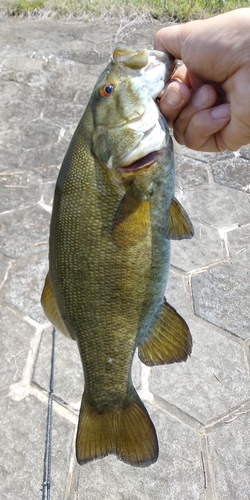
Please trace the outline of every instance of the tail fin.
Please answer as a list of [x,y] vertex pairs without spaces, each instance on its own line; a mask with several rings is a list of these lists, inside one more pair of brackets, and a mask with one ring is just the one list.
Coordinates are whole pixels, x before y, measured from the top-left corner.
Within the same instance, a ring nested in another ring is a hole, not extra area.
[[131,400],[126,407],[111,409],[101,413],[89,404],[84,393],[83,395],[76,441],[76,454],[79,464],[82,465],[92,460],[105,457],[109,454],[116,454],[119,459],[131,465],[141,467],[145,467],[155,462],[158,457],[158,443],[155,429],[146,409],[136,392]]

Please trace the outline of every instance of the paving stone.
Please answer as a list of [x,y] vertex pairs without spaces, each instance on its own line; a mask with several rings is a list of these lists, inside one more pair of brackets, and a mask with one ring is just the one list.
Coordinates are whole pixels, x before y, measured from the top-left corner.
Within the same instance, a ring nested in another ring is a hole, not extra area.
[[25,145],[27,149],[33,149],[31,148],[41,147],[45,146],[50,143],[56,143],[58,139],[60,131],[60,126],[55,127],[54,123],[50,121],[43,118],[44,119],[38,119],[31,122],[27,124],[24,130],[24,133],[26,137],[26,143]]
[[[39,118],[44,108],[44,100],[42,97],[40,88],[34,88],[29,93],[29,99],[23,99],[23,86],[13,79],[2,82],[1,89],[2,90],[0,107],[1,111],[1,119],[9,131],[13,129],[18,130],[20,135],[24,136],[24,125],[27,123]],[[5,136],[5,141],[8,145],[8,136]],[[25,137],[24,148],[26,145],[27,136]]]
[[151,500],[149,499],[162,500],[168,498],[175,500],[182,498],[189,500],[200,500],[204,498],[204,485],[202,467],[199,448],[198,434],[193,430],[188,428],[161,411],[157,411],[150,405],[146,405],[157,429],[160,449],[159,459],[154,465],[147,468],[133,468],[117,460],[116,457],[110,456],[101,461],[97,460],[82,467],[79,472],[79,498],[87,498],[91,500],[102,498],[106,500],[122,499],[127,500]]
[[4,255],[0,254],[0,288],[3,283],[5,279],[8,268],[10,264],[10,260],[5,257]]
[[[21,380],[32,337],[34,334],[34,328],[22,320],[4,305],[0,308],[0,336],[1,340],[0,359],[0,394],[3,389],[8,388],[9,385],[20,380]],[[14,331],[19,332],[15,337],[12,333]]]
[[45,147],[49,144],[53,144],[57,142],[60,132],[60,126],[58,125],[56,126],[52,123],[47,120],[33,120],[32,122],[26,123],[23,127],[22,133],[16,128],[11,129],[8,133],[8,147],[14,152],[18,155],[22,151],[25,149],[30,149],[38,147]]
[[150,378],[150,390],[165,400],[174,405],[203,424],[218,418],[223,414],[229,411],[234,407],[249,398],[250,394],[249,377],[244,362],[244,357],[241,346],[238,342],[222,335],[219,330],[208,323],[198,319],[188,317],[188,324],[193,337],[193,350],[190,358],[184,363],[165,366],[153,367]]
[[44,314],[40,303],[40,299],[43,288],[44,282],[48,269],[47,251],[44,253],[39,253],[20,259],[15,263],[13,265],[9,273],[8,279],[2,289],[7,303],[14,306],[26,315],[41,323],[47,322],[47,319]]
[[218,498],[225,500],[240,499],[245,500],[249,499],[250,458],[249,451],[250,416],[249,412],[241,415],[239,409],[239,417],[231,421],[229,416],[228,423],[221,426],[213,432],[208,435],[208,440],[209,448],[214,466],[216,487]]
[[191,240],[171,241],[172,246],[171,261],[172,266],[183,271],[188,272],[194,271],[220,261],[224,258],[222,243],[217,229],[194,221],[194,236]]
[[227,262],[226,264],[216,266],[202,273],[200,273],[192,277],[192,288],[193,292],[195,313],[204,319],[226,330],[243,339],[250,338],[250,307],[249,303],[250,287],[250,271]]
[[37,207],[31,207],[31,208],[20,210],[2,215],[0,215],[0,238],[1,236],[0,251],[9,258],[15,259],[20,257],[37,253],[41,253],[41,251],[48,251],[49,225],[50,215],[41,208]]
[[[1,399],[1,431],[0,444],[1,448],[0,467],[0,483],[4,488],[0,497],[5,500],[17,500],[42,498],[43,466],[46,420],[47,407],[36,398],[29,395],[27,398],[17,402],[5,397]],[[74,432],[74,425],[54,412],[53,425],[52,473],[51,496],[54,500],[62,500],[64,496],[69,466],[69,460]]]
[[247,159],[250,160],[250,145],[246,145],[246,146],[241,147],[239,151],[239,153],[242,157]]
[[222,160],[218,160],[212,163],[212,169],[214,177],[215,182],[235,189],[242,190],[246,192],[250,192],[249,175],[249,159],[236,157],[231,159]]
[[17,73],[18,71],[31,72],[29,71],[35,72],[39,71],[43,69],[44,62],[43,60],[33,59],[29,57],[25,56],[19,56],[21,55],[17,56],[12,56],[8,57],[8,59],[4,61],[3,65],[3,69],[7,68],[7,69],[16,71]]
[[196,160],[193,160],[188,157],[184,155],[179,155],[175,154],[176,182],[177,186],[183,189],[194,186],[195,185],[204,184],[208,182],[208,174],[204,162],[200,162]]
[[250,269],[250,226],[246,226],[244,227],[236,229],[227,233],[227,240],[229,251],[230,259],[232,259],[233,263],[244,267]]
[[[2,143],[4,142],[0,140],[0,147],[1,145],[0,152],[0,170],[1,174],[6,172],[7,169],[9,169],[9,173],[14,170],[17,166],[18,161],[15,153],[11,151]],[[5,134],[9,133],[6,130]]]
[[15,209],[25,207],[31,204],[38,202],[41,196],[42,190],[42,186],[41,179],[30,175],[24,172],[16,172],[6,173],[2,174],[0,180],[0,212],[3,212]]
[[[53,99],[50,94],[49,97],[44,104],[43,113],[43,119],[47,120],[51,120],[54,126],[63,126],[65,130],[69,129],[71,132],[72,128],[70,127],[74,127],[74,131],[84,111],[90,96],[90,91],[89,86],[85,93],[81,86],[81,91],[75,91],[75,95],[73,101],[65,102],[65,97],[62,92],[61,97],[60,101],[56,95]],[[80,68],[79,74],[82,75],[83,68]],[[48,84],[47,88],[49,92],[50,88]],[[75,87],[77,90],[78,86]],[[72,138],[70,136],[69,140]]]
[[48,181],[52,181],[55,183],[59,172],[60,166],[66,151],[68,147],[68,142],[63,138],[57,143],[52,145],[50,144],[43,148],[37,148],[27,151],[26,150],[21,153],[19,160],[21,168],[25,167],[28,171],[32,171],[36,176],[38,175],[43,182]]
[[190,218],[211,225],[222,228],[223,227],[229,227],[235,224],[242,225],[250,222],[249,207],[249,202],[246,194],[242,192],[224,186],[222,187],[216,184],[208,184],[210,185],[197,186],[184,192],[184,200],[179,199],[189,214]]
[[[71,107],[74,107],[74,100],[79,89],[81,91],[84,98],[82,104],[87,104],[94,86],[98,77],[102,70],[106,67],[107,63],[97,66],[78,64],[69,59],[65,60],[56,55],[47,62],[45,70],[47,72],[45,84],[45,94],[49,93],[48,96],[48,104],[53,98],[57,101],[56,108],[57,110],[59,105],[59,117],[63,110],[63,103],[67,102],[71,103]],[[88,70],[88,80],[83,82],[83,74]],[[47,102],[45,105],[48,113],[49,111]],[[57,115],[53,115],[53,120],[56,119]],[[58,96],[57,93],[59,88],[60,95]],[[72,84],[72,80],[74,80],[74,87]]]
[[189,282],[188,277],[183,276],[179,274],[171,268],[165,293],[165,296],[167,300],[173,307],[177,309],[180,315],[181,314],[186,321],[189,317],[193,317],[193,304]]

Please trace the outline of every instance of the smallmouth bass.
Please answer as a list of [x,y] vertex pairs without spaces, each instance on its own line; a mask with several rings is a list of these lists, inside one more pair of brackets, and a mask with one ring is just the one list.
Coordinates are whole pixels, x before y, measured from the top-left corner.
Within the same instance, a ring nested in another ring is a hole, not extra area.
[[178,313],[169,305],[164,297],[170,265],[170,239],[190,238],[193,234],[193,227],[185,211],[174,197],[174,159],[172,142],[165,119],[160,112],[156,100],[175,67],[174,57],[157,51],[116,48],[111,61],[98,79],[89,102],[70,144],[57,179],[50,228],[49,253],[49,271],[46,278],[41,300],[46,316],[57,329],[77,342],[83,366],[85,383],[79,419],[76,446],[77,461],[81,464],[112,453],[125,462],[135,466],[146,466],[156,462],[158,455],[158,443],[155,428],[133,385],[131,374],[131,367],[136,347],[140,360],[148,366],[185,361],[191,352],[192,341],[188,326]]

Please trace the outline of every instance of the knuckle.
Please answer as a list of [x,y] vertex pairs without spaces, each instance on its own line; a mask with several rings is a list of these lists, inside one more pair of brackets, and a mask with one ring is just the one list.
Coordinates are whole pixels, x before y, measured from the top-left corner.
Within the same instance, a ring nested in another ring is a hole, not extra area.
[[181,145],[185,145],[184,137],[183,135],[178,133],[178,132],[174,127],[174,131],[173,134],[176,141]]

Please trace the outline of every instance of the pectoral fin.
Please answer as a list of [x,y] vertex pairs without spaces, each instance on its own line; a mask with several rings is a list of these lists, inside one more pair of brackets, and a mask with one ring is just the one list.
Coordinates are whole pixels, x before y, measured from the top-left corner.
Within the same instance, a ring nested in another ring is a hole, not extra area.
[[133,182],[129,187],[126,193],[122,199],[119,206],[113,222],[112,233],[112,239],[117,246],[122,247],[127,247],[135,245],[143,239],[148,233],[150,229],[150,205],[149,196],[143,194]]
[[177,199],[173,198],[169,209],[168,216],[168,223],[165,234],[168,239],[178,240],[186,238],[187,239],[191,238],[194,234],[194,229],[189,217],[187,213],[180,203],[179,203]]
[[139,357],[143,363],[149,366],[174,363],[177,362],[186,361],[187,357],[191,354],[192,346],[192,338],[188,326],[181,316],[176,311],[176,310],[165,301],[162,306],[158,317],[145,341],[140,344],[139,343],[138,352]]
[[62,319],[55,299],[53,290],[50,281],[49,275],[47,275],[44,286],[41,299],[42,306],[44,310],[45,314],[49,320],[55,327],[57,329],[66,336],[75,340],[69,333]]

